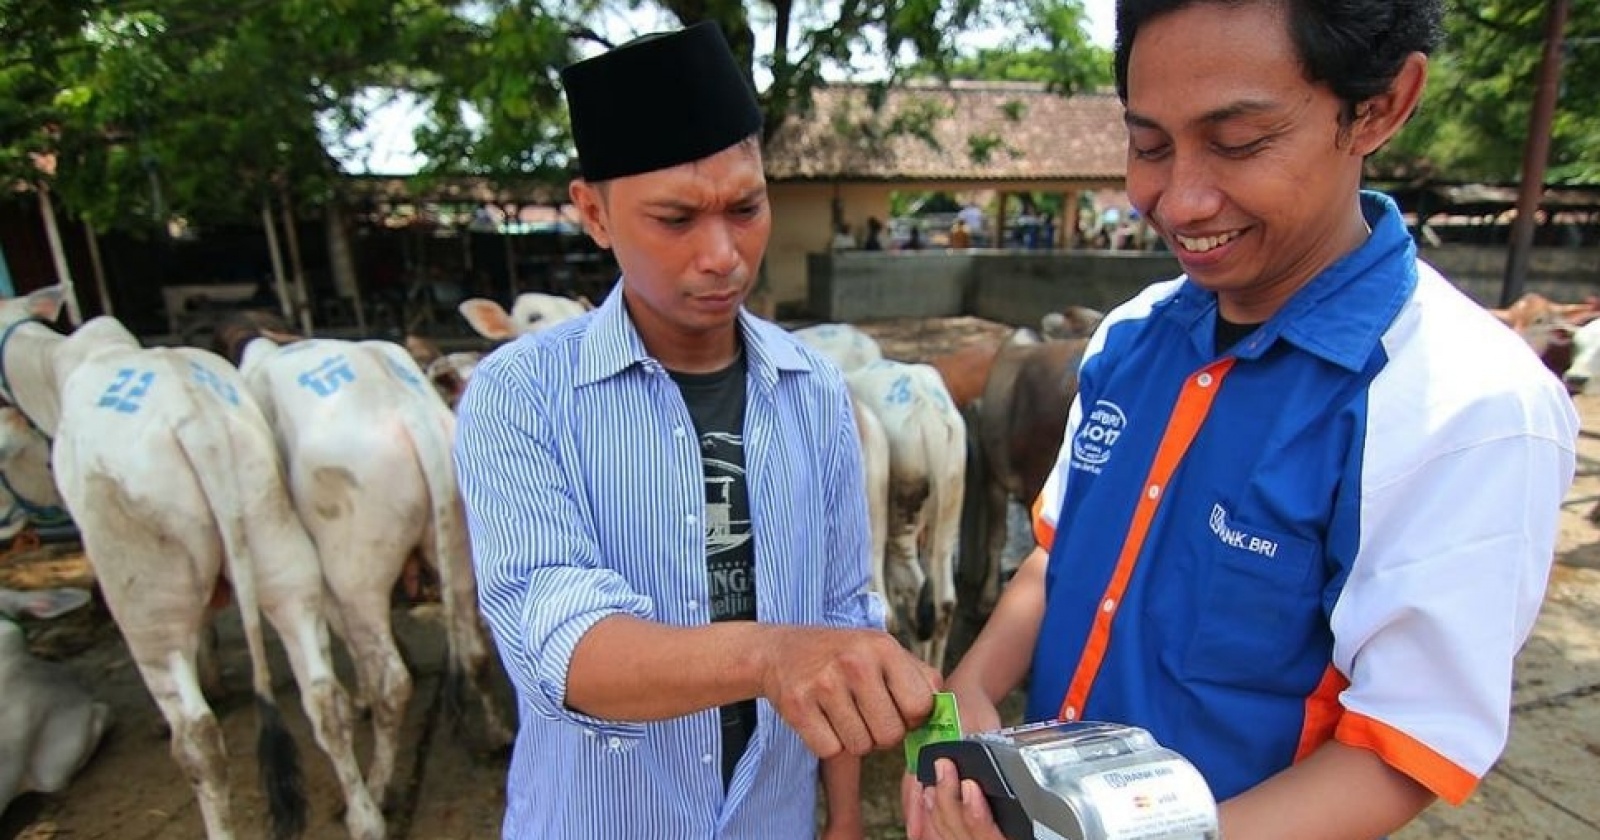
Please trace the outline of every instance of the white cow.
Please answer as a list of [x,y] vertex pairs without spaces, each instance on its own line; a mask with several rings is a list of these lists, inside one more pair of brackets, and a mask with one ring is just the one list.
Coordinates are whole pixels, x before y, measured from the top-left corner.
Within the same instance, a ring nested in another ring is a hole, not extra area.
[[[330,619],[350,648],[363,699],[371,704],[375,754],[367,775],[369,792],[382,803],[389,791],[412,680],[396,647],[390,622],[390,598],[397,579],[415,548],[438,571],[449,650],[449,697],[459,698],[463,681],[470,679],[481,700],[494,748],[509,743],[511,735],[495,708],[487,680],[489,649],[479,621],[469,545],[451,451],[455,418],[406,349],[387,341],[302,340],[282,346],[272,338],[259,337],[243,342],[240,367],[252,393],[276,433],[294,503],[315,543],[332,600]],[[218,335],[234,332],[225,325]]]
[[30,423],[25,415],[13,406],[0,406],[0,504],[5,511],[0,517],[0,541],[11,540],[30,525],[55,523],[67,519],[66,511],[49,468],[49,441]]
[[88,592],[74,588],[23,592],[0,589],[0,703],[0,814],[17,795],[30,792],[60,793],[92,756],[110,722],[110,706],[93,698],[65,666],[37,659],[28,651],[22,629],[10,619],[26,614],[38,618],[51,618],[88,603]]
[[1043,338],[1049,340],[1062,340],[1078,338],[1089,338],[1098,327],[1104,317],[1103,313],[1091,308],[1073,305],[1056,312],[1046,313],[1040,320],[1040,331]]
[[201,691],[205,664],[199,653],[213,593],[224,574],[235,593],[249,650],[259,721],[262,777],[277,835],[297,834],[306,821],[294,745],[275,704],[260,619],[264,612],[279,633],[317,741],[330,758],[345,795],[345,826],[356,840],[376,840],[385,834],[384,818],[368,793],[352,751],[349,702],[333,671],[323,610],[323,585],[314,545],[288,501],[269,428],[236,370],[219,357],[194,348],[141,349],[135,337],[113,318],[95,318],[67,338],[29,319],[55,320],[63,300],[59,286],[0,303],[0,365],[5,395],[54,441],[52,460],[58,487],[76,521],[103,594],[149,691],[171,729],[171,752],[194,788],[209,839],[235,837],[221,730]]
[[872,337],[852,325],[839,323],[823,323],[796,330],[792,333],[807,344],[822,353],[835,363],[843,372],[848,373],[866,366],[883,358],[880,346]]
[[[863,458],[864,484],[868,502],[869,528],[871,543],[871,583],[873,590],[887,599],[885,584],[885,557],[888,535],[888,501],[890,474],[888,439],[877,414],[852,393],[851,402]],[[843,371],[855,370],[881,357],[881,352],[872,338],[854,327],[843,324],[822,324],[796,331],[794,335],[826,357]],[[899,616],[891,610],[888,617],[888,630],[898,635],[902,632]]]
[[[966,437],[965,423],[949,396],[936,370],[929,366],[882,360],[847,375],[850,389],[859,404],[878,418],[887,441],[889,480],[885,520],[887,532],[880,589],[894,614],[898,636],[927,662],[940,667],[956,601],[954,571],[965,477]],[[931,603],[932,615],[925,614],[924,603]]]
[[459,312],[480,335],[495,341],[508,341],[522,335],[536,333],[578,316],[594,307],[586,298],[575,299],[539,293],[522,293],[516,299],[509,314],[496,302],[481,298],[473,298],[462,302],[458,307]]
[[1592,320],[1580,327],[1572,337],[1572,362],[1562,376],[1571,392],[1594,393],[1600,390],[1600,320]]

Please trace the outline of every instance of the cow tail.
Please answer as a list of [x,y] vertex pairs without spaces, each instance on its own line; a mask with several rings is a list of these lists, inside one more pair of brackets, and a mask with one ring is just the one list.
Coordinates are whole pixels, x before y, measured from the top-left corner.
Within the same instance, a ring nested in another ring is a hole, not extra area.
[[[273,694],[269,665],[266,657],[254,557],[245,534],[247,488],[241,486],[242,471],[234,467],[241,462],[238,439],[219,414],[199,408],[177,426],[176,439],[211,506],[222,540],[227,571],[236,599],[251,662],[252,685],[258,716],[257,762],[269,808],[274,840],[287,840],[303,833],[307,817],[307,806],[296,744],[285,726]],[[201,435],[203,423],[212,434]]]
[[488,655],[477,627],[476,586],[464,513],[452,455],[453,415],[430,407],[415,406],[401,413],[428,490],[435,556],[448,643],[447,674],[444,690],[444,706],[455,726],[461,724],[467,680],[482,684]]

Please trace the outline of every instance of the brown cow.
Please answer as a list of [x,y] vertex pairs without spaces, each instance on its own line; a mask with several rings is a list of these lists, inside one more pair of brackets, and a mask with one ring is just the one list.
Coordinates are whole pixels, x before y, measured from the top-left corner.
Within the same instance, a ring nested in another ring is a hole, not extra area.
[[951,668],[966,650],[998,600],[1000,588],[1000,566],[1007,535],[1006,518],[1010,499],[1029,506],[1042,490],[1057,457],[1071,403],[1077,392],[1077,374],[1088,339],[1041,342],[1021,330],[1002,346],[995,359],[981,400],[966,410],[969,433],[968,489],[963,511],[962,548],[957,571],[958,604],[945,664]]
[[933,357],[925,362],[938,372],[952,400],[958,409],[964,409],[981,397],[1002,342],[993,342],[970,345],[954,352]]
[[[934,357],[926,362],[938,371],[958,409],[964,409],[982,397],[997,355],[1005,341],[997,341],[968,346],[954,352]],[[1091,308],[1073,305],[1041,317],[1041,337],[1048,340],[1088,339],[1103,319],[1103,314]],[[1025,331],[1014,333],[1006,341],[1016,341]]]

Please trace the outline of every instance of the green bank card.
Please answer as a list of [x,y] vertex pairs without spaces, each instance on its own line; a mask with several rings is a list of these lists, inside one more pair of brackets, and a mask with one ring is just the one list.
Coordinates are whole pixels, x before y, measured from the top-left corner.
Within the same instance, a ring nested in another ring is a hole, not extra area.
[[963,735],[960,722],[959,712],[955,695],[949,692],[934,693],[934,703],[932,712],[925,723],[907,734],[904,744],[907,772],[913,774],[917,772],[919,754],[924,745],[959,740]]

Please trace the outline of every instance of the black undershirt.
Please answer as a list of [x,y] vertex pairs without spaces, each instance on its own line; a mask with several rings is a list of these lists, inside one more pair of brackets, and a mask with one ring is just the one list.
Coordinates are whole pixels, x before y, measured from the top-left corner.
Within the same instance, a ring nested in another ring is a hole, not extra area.
[[1216,319],[1214,334],[1215,355],[1221,356],[1260,327],[1261,323],[1236,323],[1225,319],[1219,312]]
[[[747,362],[743,353],[726,369],[706,374],[672,373],[693,421],[700,444],[705,486],[706,559],[710,585],[710,621],[757,620],[755,567],[742,433],[745,413]],[[722,765],[725,790],[756,728],[757,711],[754,699],[721,707]]]

